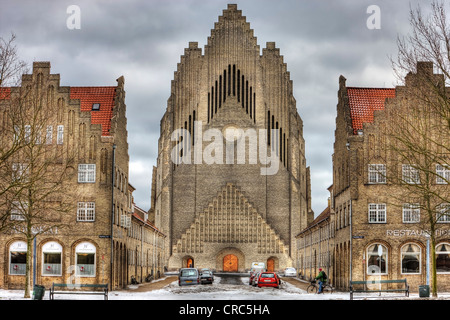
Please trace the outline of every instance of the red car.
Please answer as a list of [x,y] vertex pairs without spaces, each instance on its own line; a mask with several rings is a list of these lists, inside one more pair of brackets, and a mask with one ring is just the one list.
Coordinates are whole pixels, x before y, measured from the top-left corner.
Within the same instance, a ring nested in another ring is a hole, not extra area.
[[264,272],[259,274],[258,282],[258,286],[259,288],[264,287],[274,287],[279,288],[280,282],[280,280],[277,274],[273,272]]

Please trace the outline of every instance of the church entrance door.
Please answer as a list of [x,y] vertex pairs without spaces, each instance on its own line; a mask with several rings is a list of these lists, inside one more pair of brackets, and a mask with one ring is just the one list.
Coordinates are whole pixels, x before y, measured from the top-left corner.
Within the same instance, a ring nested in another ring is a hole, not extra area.
[[274,259],[270,258],[267,261],[267,271],[270,272],[274,272]]
[[234,272],[238,271],[238,257],[232,254],[227,254],[223,259],[223,271]]

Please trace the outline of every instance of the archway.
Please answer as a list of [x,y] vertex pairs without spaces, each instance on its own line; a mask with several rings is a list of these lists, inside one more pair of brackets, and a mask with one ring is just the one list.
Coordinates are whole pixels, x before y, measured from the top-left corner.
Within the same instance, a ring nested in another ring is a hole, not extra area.
[[238,257],[232,254],[227,254],[229,255],[224,256],[223,261],[223,271],[228,272],[234,272],[238,271]]
[[194,258],[191,256],[186,256],[182,258],[182,264],[181,264],[183,268],[193,268],[195,267],[194,262]]

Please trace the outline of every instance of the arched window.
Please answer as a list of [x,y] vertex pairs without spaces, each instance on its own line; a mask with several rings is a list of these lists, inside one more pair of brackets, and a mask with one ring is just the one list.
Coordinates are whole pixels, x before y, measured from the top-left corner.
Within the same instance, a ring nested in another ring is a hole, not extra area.
[[387,274],[387,263],[388,251],[386,247],[381,244],[377,243],[368,247],[367,252],[367,275],[378,275]]
[[421,263],[420,265],[421,257],[421,250],[419,246],[412,243],[408,243],[401,248],[401,274],[420,274],[421,270]]
[[10,268],[9,269],[9,275],[25,275],[26,271],[26,264],[27,244],[23,241],[17,241],[12,243],[9,250],[10,263],[9,264]]
[[439,244],[436,248],[436,269],[437,273],[450,273],[450,244],[448,243],[441,243],[443,244]]
[[46,276],[59,276],[63,273],[61,272],[62,268],[62,246],[56,242],[52,241],[44,244],[42,251],[43,258],[42,270],[42,274]]
[[91,243],[87,242],[83,242],[76,246],[75,250],[76,260],[76,276],[95,277],[96,247]]

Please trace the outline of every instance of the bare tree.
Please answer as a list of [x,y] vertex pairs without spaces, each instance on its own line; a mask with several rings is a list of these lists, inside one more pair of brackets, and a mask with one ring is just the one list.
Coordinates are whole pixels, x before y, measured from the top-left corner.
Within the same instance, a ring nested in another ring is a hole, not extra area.
[[17,46],[15,45],[16,35],[12,32],[10,38],[5,40],[4,38],[0,37],[0,87],[4,87],[12,85],[16,85],[20,82],[20,78],[22,74],[27,72],[27,63],[19,58],[17,51]]
[[[411,72],[414,72],[419,62],[432,62],[436,72],[443,76],[439,79],[432,75],[430,76],[423,75],[422,82],[427,85],[420,90],[415,95],[422,98],[431,107],[445,120],[448,128],[450,131],[450,108],[449,93],[447,88],[450,84],[450,26],[447,18],[445,2],[432,1],[431,6],[431,13],[425,17],[420,6],[415,9],[410,8],[410,23],[412,30],[411,34],[397,39],[398,54],[396,58],[391,58],[391,62],[393,67],[394,72],[400,82],[404,81],[406,75]],[[427,99],[429,90],[434,91],[434,100]],[[446,148],[450,148],[447,144]]]
[[0,176],[0,184],[8,186],[8,190],[1,195],[2,205],[6,210],[10,222],[9,227],[11,233],[21,235],[26,239],[27,247],[27,254],[25,276],[25,298],[30,296],[30,282],[33,242],[35,238],[42,234],[52,234],[67,226],[64,222],[63,215],[75,211],[74,191],[69,187],[70,181],[75,175],[73,151],[63,145],[63,134],[58,130],[56,104],[38,78],[37,80],[24,82],[24,86],[13,91],[10,98],[9,105],[14,112],[9,112],[8,124],[12,129],[9,136],[4,138],[21,141],[21,148],[5,161]]
[[390,121],[394,124],[387,129],[393,170],[389,174],[390,181],[401,186],[403,192],[397,203],[406,199],[410,202],[409,213],[420,212],[419,224],[430,240],[431,270],[431,290],[433,296],[437,296],[437,285],[436,246],[441,238],[439,230],[443,227],[442,222],[450,221],[450,139],[450,106],[448,85],[450,77],[450,29],[446,17],[445,4],[434,1],[431,5],[431,13],[425,17],[420,7],[410,10],[410,24],[413,32],[406,37],[398,38],[398,55],[396,59],[391,59],[394,71],[404,85],[400,88],[402,97],[407,97],[407,101],[400,102],[388,110]]
[[[22,74],[28,70],[26,62],[20,59],[17,52],[17,48],[15,44],[16,37],[13,32],[10,38],[6,40],[0,36],[0,173],[4,174],[8,171],[9,159],[22,149],[26,145],[23,135],[16,134],[15,140],[9,138],[14,135],[10,119],[10,115],[21,111],[16,109],[10,104],[11,88],[6,86],[11,85],[16,85],[20,84]],[[18,184],[16,180],[0,179],[0,199],[3,199],[3,195]],[[0,231],[10,228],[13,223],[10,219],[6,211],[0,211]]]

